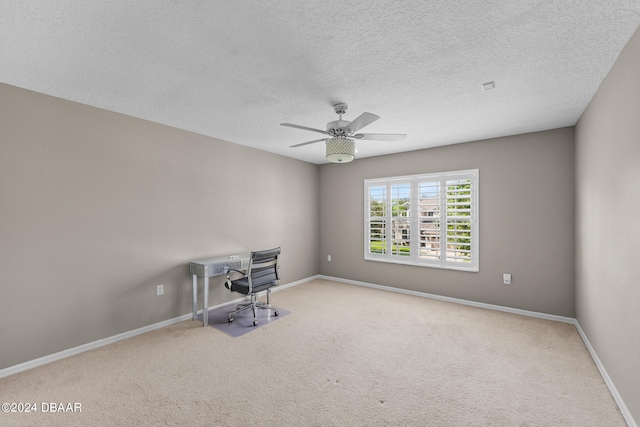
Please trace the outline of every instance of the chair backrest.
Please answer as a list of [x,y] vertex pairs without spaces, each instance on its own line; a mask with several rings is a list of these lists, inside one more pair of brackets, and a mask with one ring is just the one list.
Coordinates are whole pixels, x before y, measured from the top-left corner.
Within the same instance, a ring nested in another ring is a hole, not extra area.
[[250,287],[252,288],[257,287],[270,282],[276,282],[280,280],[279,273],[279,256],[281,251],[280,247],[271,249],[251,252],[250,261],[247,272],[250,282]]

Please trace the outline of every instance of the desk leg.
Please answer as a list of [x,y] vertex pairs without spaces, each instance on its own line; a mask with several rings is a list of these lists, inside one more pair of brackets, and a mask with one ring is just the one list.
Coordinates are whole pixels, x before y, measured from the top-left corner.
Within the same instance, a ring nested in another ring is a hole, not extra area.
[[209,279],[207,274],[205,274],[203,286],[203,326],[207,326],[208,324],[208,299],[209,283]]
[[193,318],[194,322],[197,318],[197,275],[193,274],[192,275],[192,294],[193,300],[192,304]]

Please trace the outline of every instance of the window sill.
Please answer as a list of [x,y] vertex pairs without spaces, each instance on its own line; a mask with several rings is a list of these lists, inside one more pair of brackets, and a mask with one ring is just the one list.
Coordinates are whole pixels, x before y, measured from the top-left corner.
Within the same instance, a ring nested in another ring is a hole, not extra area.
[[460,265],[449,265],[445,266],[427,263],[425,262],[417,262],[410,260],[394,259],[380,258],[376,257],[364,256],[365,261],[383,262],[384,263],[405,265],[434,268],[449,270],[453,270],[469,272],[479,272],[479,269],[477,265],[464,266]]

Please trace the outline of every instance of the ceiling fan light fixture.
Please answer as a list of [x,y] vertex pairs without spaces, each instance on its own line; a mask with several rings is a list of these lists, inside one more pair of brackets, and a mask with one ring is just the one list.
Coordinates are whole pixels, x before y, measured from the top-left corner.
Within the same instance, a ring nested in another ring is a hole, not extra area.
[[336,163],[348,163],[355,159],[355,140],[347,138],[343,136],[336,136],[326,141],[326,158],[329,162]]

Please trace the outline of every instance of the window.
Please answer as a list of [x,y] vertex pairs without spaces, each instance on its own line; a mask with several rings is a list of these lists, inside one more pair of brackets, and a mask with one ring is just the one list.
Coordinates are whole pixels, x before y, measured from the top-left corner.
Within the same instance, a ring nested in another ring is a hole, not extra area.
[[369,260],[401,263],[424,266],[473,271],[478,271],[478,169],[470,170],[365,180],[365,228],[364,233],[365,259]]

